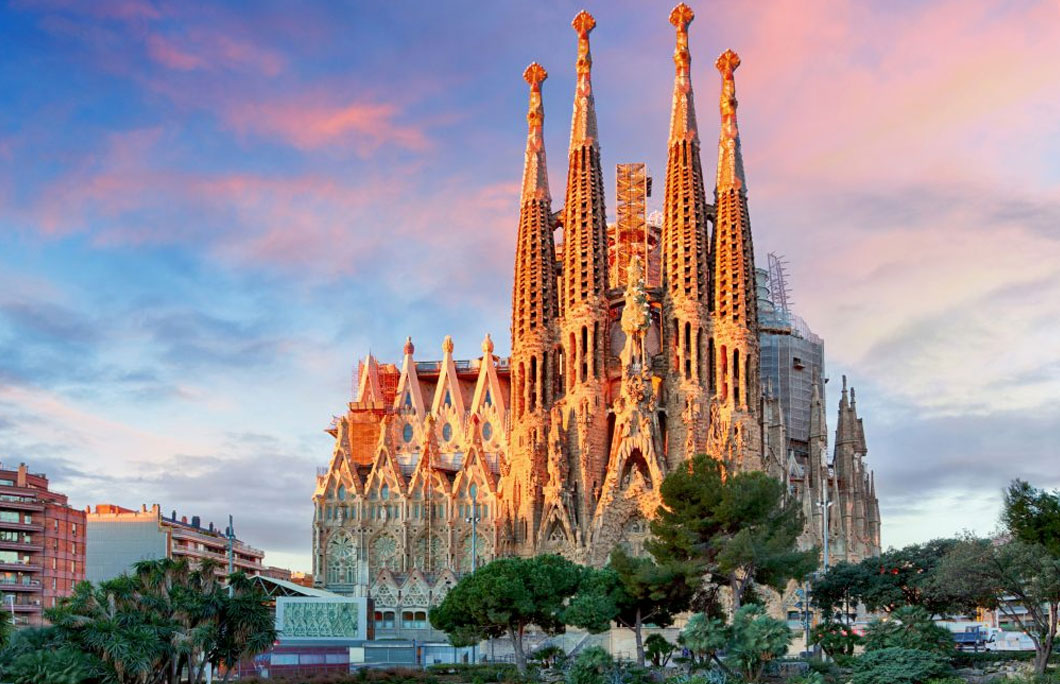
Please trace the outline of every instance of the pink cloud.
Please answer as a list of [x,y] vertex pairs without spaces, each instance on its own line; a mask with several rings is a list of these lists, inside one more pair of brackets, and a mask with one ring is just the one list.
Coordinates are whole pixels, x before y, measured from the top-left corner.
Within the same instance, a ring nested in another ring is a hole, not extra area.
[[304,97],[293,101],[277,101],[266,103],[241,103],[230,108],[226,114],[227,121],[239,132],[276,136],[302,149],[314,149],[337,143],[348,143],[362,156],[369,156],[384,145],[392,144],[407,150],[422,152],[430,147],[425,131],[417,126],[398,123],[400,112],[397,106],[387,103],[363,101],[337,105],[326,104]]
[[201,57],[182,50],[171,41],[160,34],[153,34],[147,37],[147,48],[149,56],[155,61],[171,69],[186,71],[202,68],[205,63]]

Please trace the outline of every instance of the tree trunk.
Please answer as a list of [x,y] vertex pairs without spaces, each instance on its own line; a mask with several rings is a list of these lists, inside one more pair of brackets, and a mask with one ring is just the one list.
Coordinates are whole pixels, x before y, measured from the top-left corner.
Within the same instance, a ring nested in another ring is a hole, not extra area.
[[1036,651],[1034,663],[1035,673],[1039,675],[1045,674],[1049,659],[1052,652],[1057,629],[1058,617],[1058,605],[1054,603],[1050,603],[1048,610],[1048,627],[1044,638],[1040,640],[1036,640]]
[[518,672],[525,673],[527,668],[526,663],[526,657],[523,648],[522,638],[523,636],[523,627],[516,629],[509,628],[508,632],[512,643],[514,655]]
[[730,586],[732,597],[732,611],[734,615],[737,612],[741,606],[742,592],[743,594],[742,583],[735,572],[730,581]]
[[643,668],[645,665],[645,656],[642,635],[642,618],[640,609],[638,608],[634,625],[634,631],[636,650],[636,655],[638,666]]

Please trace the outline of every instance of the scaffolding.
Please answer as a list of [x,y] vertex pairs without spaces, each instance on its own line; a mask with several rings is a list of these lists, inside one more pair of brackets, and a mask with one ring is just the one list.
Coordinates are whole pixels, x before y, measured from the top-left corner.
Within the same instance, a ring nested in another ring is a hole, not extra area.
[[772,302],[778,311],[785,315],[790,314],[795,302],[791,300],[787,282],[787,268],[788,262],[784,256],[772,252],[768,253],[768,269]]
[[646,202],[651,193],[652,178],[648,176],[646,163],[616,164],[617,208],[616,213],[617,221],[609,229],[609,284],[611,288],[625,288],[628,267],[634,256],[639,257],[646,270],[645,275],[646,285],[651,286],[657,285],[657,274],[652,273],[650,257],[653,245],[653,231],[649,230],[646,215]]

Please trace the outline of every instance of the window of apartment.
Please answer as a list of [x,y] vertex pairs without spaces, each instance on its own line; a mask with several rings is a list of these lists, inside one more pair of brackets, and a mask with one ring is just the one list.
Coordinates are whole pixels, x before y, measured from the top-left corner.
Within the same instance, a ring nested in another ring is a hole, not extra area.
[[0,531],[0,541],[18,542],[20,538],[20,533],[13,531],[8,531]]
[[0,522],[7,522],[20,523],[20,514],[16,511],[12,511],[4,510],[0,512]]
[[54,576],[52,579],[52,590],[56,590],[57,588],[57,580]]
[[0,563],[18,563],[18,557],[19,555],[17,551],[0,550]]
[[71,533],[76,536],[77,534],[77,524],[72,522],[71,527]]
[[375,617],[376,627],[378,628],[391,629],[395,627],[395,611],[375,611]]
[[422,611],[403,611],[402,616],[402,626],[406,628],[417,629],[423,629],[427,627],[427,619],[426,612]]
[[0,485],[13,486],[14,486],[15,482],[9,479],[0,479]]

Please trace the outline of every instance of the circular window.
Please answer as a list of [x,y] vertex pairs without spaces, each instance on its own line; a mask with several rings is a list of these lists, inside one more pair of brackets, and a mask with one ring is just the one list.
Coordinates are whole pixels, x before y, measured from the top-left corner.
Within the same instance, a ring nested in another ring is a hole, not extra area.
[[412,441],[414,435],[414,431],[413,426],[409,423],[405,423],[402,434],[403,439],[406,444]]
[[450,423],[445,423],[442,429],[442,436],[445,441],[450,441],[452,438],[453,431]]
[[484,440],[490,440],[492,436],[493,432],[492,426],[490,422],[485,422],[482,427],[481,433]]

